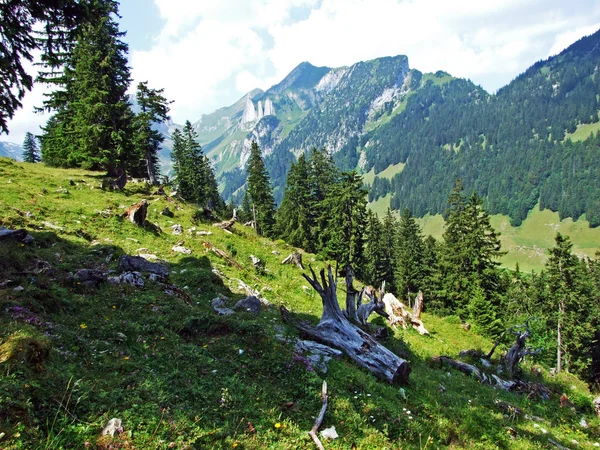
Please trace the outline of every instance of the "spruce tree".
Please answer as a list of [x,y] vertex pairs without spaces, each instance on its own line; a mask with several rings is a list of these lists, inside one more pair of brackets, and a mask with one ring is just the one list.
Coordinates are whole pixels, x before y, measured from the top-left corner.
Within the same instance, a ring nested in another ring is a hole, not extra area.
[[310,167],[305,155],[301,154],[297,162],[292,164],[288,173],[286,185],[282,202],[276,214],[276,230],[278,235],[287,242],[294,246],[300,247],[308,251],[314,251],[314,238],[312,234],[314,225],[314,208],[315,202],[311,192]]
[[44,106],[56,111],[45,130],[42,140],[42,152],[44,160],[49,164],[70,167],[82,167],[95,170],[107,170],[113,174],[118,166],[130,170],[140,165],[132,146],[131,124],[133,116],[126,92],[130,82],[130,73],[127,64],[127,45],[119,39],[125,34],[120,32],[113,16],[117,14],[118,3],[108,0],[99,1],[101,15],[92,23],[82,27],[76,44],[64,67],[64,75],[56,82],[64,87],[53,92]]
[[403,212],[400,221],[397,238],[396,265],[395,283],[396,281],[398,295],[404,298],[409,299],[416,294],[419,290],[423,289],[426,276],[426,271],[424,265],[424,245],[420,228],[407,207]]
[[362,275],[365,282],[373,286],[381,286],[383,281],[388,281],[386,278],[389,259],[386,257],[390,254],[390,249],[385,247],[384,239],[382,239],[383,233],[383,227],[376,214],[369,210],[367,212],[364,242],[364,260],[362,270]]
[[247,168],[248,177],[247,182],[247,193],[250,202],[252,217],[255,222],[257,233],[260,235],[272,236],[274,234],[275,216],[275,204],[268,174],[262,158],[260,149],[257,143],[253,140]]
[[36,163],[40,161],[39,150],[37,141],[35,137],[31,132],[27,132],[24,139],[23,148],[23,161],[31,163]]
[[[95,3],[74,0],[32,1],[14,0],[0,1],[0,58],[2,62],[2,71],[0,71],[0,132],[8,133],[7,123],[14,115],[17,109],[22,106],[21,102],[26,92],[33,88],[33,78],[23,66],[23,60],[32,62],[34,51],[42,50],[42,60],[48,63],[55,61],[58,56],[67,52],[71,49],[80,26],[92,20],[94,16]],[[34,30],[37,25],[42,25],[47,38],[38,39]]]
[[170,102],[163,96],[164,89],[152,89],[148,87],[148,82],[139,82],[137,89],[136,98],[140,111],[135,117],[133,125],[134,133],[134,142],[139,159],[144,161],[144,170],[151,184],[157,184],[158,178],[160,174],[158,162],[158,153],[164,138],[161,132],[153,128],[153,125],[157,124],[169,119],[169,106]]
[[335,184],[329,193],[324,203],[325,208],[330,212],[330,218],[326,229],[321,231],[326,238],[326,245],[324,251],[327,256],[337,261],[340,267],[351,266],[359,277],[363,275],[363,256],[364,236],[366,224],[367,208],[366,191],[363,187],[362,177],[353,171],[342,173],[340,181]]

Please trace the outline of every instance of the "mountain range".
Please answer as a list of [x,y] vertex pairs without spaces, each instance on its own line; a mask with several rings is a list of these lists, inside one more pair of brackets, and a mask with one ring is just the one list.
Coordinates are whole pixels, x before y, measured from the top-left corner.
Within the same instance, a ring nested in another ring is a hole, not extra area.
[[535,64],[493,95],[468,80],[456,78],[444,72],[426,73],[410,68],[407,56],[385,57],[337,68],[316,67],[307,62],[301,63],[280,82],[265,91],[255,88],[232,105],[203,116],[193,124],[203,148],[214,163],[224,198],[240,201],[245,181],[245,166],[252,140],[256,140],[263,152],[277,202],[282,198],[288,169],[297,156],[313,147],[328,149],[338,166],[345,170],[356,170],[367,175],[371,201],[383,199],[394,209],[409,208],[416,216],[444,212],[447,196],[457,177],[462,178],[466,191],[475,191],[483,197],[490,212],[509,214],[513,224],[518,225],[536,204],[577,220],[583,214],[594,227],[600,223],[600,162],[597,157],[599,143],[588,136],[599,129],[598,116],[600,89],[600,31],[578,41],[557,55]]

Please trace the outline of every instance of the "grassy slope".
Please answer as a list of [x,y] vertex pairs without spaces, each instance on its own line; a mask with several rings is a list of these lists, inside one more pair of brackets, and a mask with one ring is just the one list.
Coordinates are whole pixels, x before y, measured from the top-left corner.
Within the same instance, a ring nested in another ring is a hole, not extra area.
[[[281,449],[314,448],[306,433],[320,407],[320,377],[292,355],[292,348],[274,339],[274,327],[282,324],[275,306],[256,318],[242,314],[229,318],[215,317],[209,301],[220,293],[234,300],[241,298],[237,278],[256,287],[275,305],[283,304],[314,322],[321,315],[320,303],[295,268],[278,264],[291,249],[284,245],[255,237],[249,229],[237,225],[233,236],[204,223],[197,228],[214,232],[209,236],[189,235],[193,210],[188,205],[168,203],[164,197],[152,196],[144,186],[127,184],[124,192],[101,192],[97,173],[59,170],[0,159],[0,226],[26,227],[37,240],[32,247],[11,243],[0,245],[0,281],[13,280],[0,289],[0,361],[11,354],[13,359],[0,363],[0,437],[2,449],[59,448],[108,448],[109,444],[96,441],[100,430],[109,417],[122,417],[124,430],[111,448],[212,448]],[[582,383],[571,377],[548,380],[555,396],[547,403],[491,389],[455,371],[436,366],[429,358],[440,353],[455,355],[463,348],[489,348],[490,342],[474,333],[463,331],[456,319],[423,315],[432,337],[422,337],[412,331],[397,330],[384,344],[396,352],[405,352],[413,368],[410,385],[401,389],[380,382],[344,359],[331,364],[327,377],[331,396],[323,427],[335,426],[341,438],[325,445],[336,449],[428,448],[545,449],[549,436],[567,446],[573,438],[586,448],[599,439],[599,422],[593,418],[589,393]],[[89,289],[68,280],[67,272],[84,267],[116,269],[116,258],[124,253],[134,254],[142,248],[169,262],[170,280],[191,295],[191,306],[178,297],[166,295],[157,284],[147,281],[143,289],[109,285]],[[125,207],[142,198],[150,199],[149,220],[162,226],[163,234],[137,227],[119,218]],[[37,369],[18,357],[25,342],[51,346],[48,358]],[[543,419],[538,423],[517,415],[503,414],[493,402],[499,398]],[[204,240],[229,253],[244,269],[239,269],[203,249]],[[250,253],[263,259],[269,272],[257,275],[249,261]],[[30,274],[36,258],[51,263],[52,273]],[[579,411],[559,408],[558,396],[566,391]],[[174,255],[170,248],[181,239],[193,252],[188,256]],[[171,236],[169,226],[180,222],[186,231],[183,236]],[[177,214],[173,220],[158,214],[167,205]],[[584,413],[591,427],[584,430],[577,424]],[[26,288],[21,293],[12,290],[18,284]],[[62,227],[59,232],[43,222]],[[55,192],[65,186],[69,194]]]

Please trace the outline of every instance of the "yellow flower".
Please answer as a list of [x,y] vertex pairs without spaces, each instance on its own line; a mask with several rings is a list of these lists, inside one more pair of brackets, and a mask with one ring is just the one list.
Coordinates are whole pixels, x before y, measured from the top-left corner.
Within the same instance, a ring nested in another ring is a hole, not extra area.
[[84,323],[81,323],[80,326],[81,329],[86,329],[87,327],[88,326]]
[[122,359],[127,360],[129,360],[129,358],[130,357],[126,356]]
[[234,448],[238,447],[239,444],[236,442],[235,441],[232,445],[233,449]]
[[278,422],[274,424],[274,426],[276,429],[280,429],[282,426],[282,424]]
[[163,336],[162,335],[160,339],[163,340],[166,338]]
[[114,305],[111,307],[114,309],[116,309],[116,306]]

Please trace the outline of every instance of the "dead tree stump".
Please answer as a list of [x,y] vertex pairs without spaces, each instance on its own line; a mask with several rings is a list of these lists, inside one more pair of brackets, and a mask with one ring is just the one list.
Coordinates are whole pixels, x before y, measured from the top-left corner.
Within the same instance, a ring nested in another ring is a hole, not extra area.
[[[294,326],[314,340],[343,351],[346,355],[360,366],[367,369],[377,377],[388,382],[406,384],[411,370],[407,361],[399,357],[378,342],[370,335],[349,321],[347,317],[342,313],[337,300],[336,285],[331,267],[328,267],[328,275],[326,279],[324,268],[320,272],[320,284],[314,271],[310,266],[312,278],[304,273],[303,276],[321,297],[323,305],[323,313],[319,324],[315,327],[304,321],[295,321]],[[289,311],[282,306],[281,311],[283,320],[287,322],[292,321]]]
[[147,213],[147,209],[149,204],[147,200],[143,199],[142,201],[138,203],[133,205],[126,210],[125,215],[129,221],[139,226],[143,226],[145,222]]

